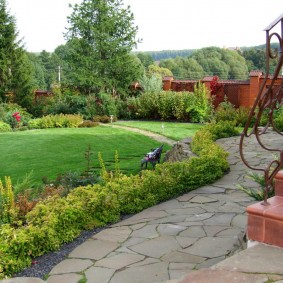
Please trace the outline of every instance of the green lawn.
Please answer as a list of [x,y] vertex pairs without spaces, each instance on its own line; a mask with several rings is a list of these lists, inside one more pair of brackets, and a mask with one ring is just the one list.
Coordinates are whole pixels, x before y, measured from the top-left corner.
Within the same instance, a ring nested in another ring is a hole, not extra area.
[[118,125],[137,128],[141,129],[146,130],[160,134],[177,141],[183,139],[183,138],[193,136],[197,130],[198,130],[204,125],[200,124],[185,123],[169,122],[154,122],[150,121],[146,122],[142,121],[119,121],[112,124],[117,125]]
[[[114,168],[114,161],[115,149],[119,153],[120,169],[127,174],[138,174],[140,167],[140,162],[143,157],[151,148],[160,146],[160,143],[140,134],[116,128],[99,126],[94,128],[56,129],[33,130],[18,132],[0,133],[0,177],[3,181],[3,176],[11,176],[13,183],[23,179],[26,174],[32,171],[36,183],[40,183],[43,176],[47,176],[50,179],[55,178],[57,174],[72,171],[83,171],[86,167],[85,153],[89,144],[93,153],[92,158],[92,166],[99,169],[99,164],[97,156],[98,152],[101,152],[106,165],[108,169]],[[164,144],[164,151],[168,150],[170,146]]]

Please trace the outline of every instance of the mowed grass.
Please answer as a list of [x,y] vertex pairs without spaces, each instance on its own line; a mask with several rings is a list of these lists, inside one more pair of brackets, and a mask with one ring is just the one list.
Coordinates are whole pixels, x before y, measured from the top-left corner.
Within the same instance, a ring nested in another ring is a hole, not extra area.
[[[101,152],[104,161],[107,169],[114,170],[115,151],[118,150],[119,160],[119,164],[121,171],[127,174],[137,174],[140,169],[140,162],[145,153],[149,152],[151,148],[160,146],[160,143],[140,134],[116,128],[99,126],[94,128],[56,129],[32,130],[20,132],[0,133],[0,177],[3,181],[3,176],[10,176],[13,183],[22,180],[27,173],[33,172],[34,181],[39,184],[44,176],[51,180],[55,178],[58,174],[73,171],[81,172],[85,170],[86,166],[85,152],[90,145],[92,154],[91,159],[91,163],[92,167],[99,169],[98,152]],[[164,152],[171,147],[167,145],[164,145]]]
[[130,127],[137,128],[150,131],[156,133],[160,134],[177,141],[181,140],[187,137],[192,137],[195,133],[197,131],[204,125],[200,124],[184,123],[169,122],[165,122],[139,121],[119,121],[114,123],[114,125],[118,125]]

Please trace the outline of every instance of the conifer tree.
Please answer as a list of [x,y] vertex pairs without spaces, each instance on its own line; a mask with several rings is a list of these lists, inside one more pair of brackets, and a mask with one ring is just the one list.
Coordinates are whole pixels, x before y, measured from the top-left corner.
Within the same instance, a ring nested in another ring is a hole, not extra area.
[[6,0],[0,0],[0,101],[5,102],[10,99],[19,104],[26,107],[30,104],[32,98],[31,83],[31,65],[26,53],[21,44],[21,40],[17,39],[18,34],[16,30],[16,23],[14,17],[10,15],[7,10]]

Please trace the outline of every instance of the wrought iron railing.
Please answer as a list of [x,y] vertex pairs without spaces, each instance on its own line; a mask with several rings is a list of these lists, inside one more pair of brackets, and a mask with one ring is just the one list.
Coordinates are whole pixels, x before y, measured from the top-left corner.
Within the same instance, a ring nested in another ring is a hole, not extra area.
[[[266,71],[265,78],[261,86],[253,106],[251,109],[248,120],[241,135],[240,144],[240,154],[243,161],[246,166],[253,170],[264,172],[265,183],[264,200],[263,204],[268,205],[267,198],[269,191],[273,189],[273,179],[278,172],[283,166],[283,148],[272,148],[272,146],[268,145],[263,141],[262,136],[267,130],[271,126],[279,135],[283,135],[276,127],[273,117],[274,111],[283,105],[283,78],[278,85],[278,78],[282,69],[283,57],[283,13],[264,30],[266,33]],[[244,149],[245,145],[244,140],[247,138],[253,138],[254,136],[261,148],[269,152],[275,153],[277,156],[274,160],[270,161],[266,166],[260,167],[251,164],[245,157]],[[271,59],[276,60],[277,64],[275,71],[273,75],[269,75],[270,63]],[[279,49],[271,49],[271,41],[274,39],[278,40],[279,44]],[[264,111],[268,111],[268,119],[264,126],[261,125]],[[280,32],[273,31],[278,28],[282,31]]]

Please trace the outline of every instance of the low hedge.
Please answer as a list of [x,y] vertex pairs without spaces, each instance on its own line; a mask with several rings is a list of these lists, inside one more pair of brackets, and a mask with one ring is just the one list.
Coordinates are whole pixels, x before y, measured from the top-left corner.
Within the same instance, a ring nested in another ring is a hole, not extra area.
[[108,223],[112,223],[120,219],[121,214],[135,213],[160,202],[190,191],[200,186],[213,182],[224,174],[228,170],[229,165],[226,159],[228,155],[221,147],[213,142],[215,136],[211,133],[215,126],[208,126],[202,128],[195,136],[192,143],[192,148],[199,155],[182,162],[157,164],[154,171],[143,170],[141,176],[126,176],[117,172],[113,174],[102,172],[103,183],[73,189],[66,197],[53,196],[37,204],[26,216],[24,225],[18,222],[2,225],[0,235],[0,279],[6,276],[10,276],[31,264],[32,259],[45,253],[56,250],[64,243],[71,241],[79,235],[82,230],[103,226]]
[[83,119],[81,115],[65,114],[57,114],[55,115],[48,115],[41,118],[39,118],[33,119],[28,122],[28,128],[31,129],[37,129],[56,128],[74,128],[79,127],[79,125],[83,123]]

